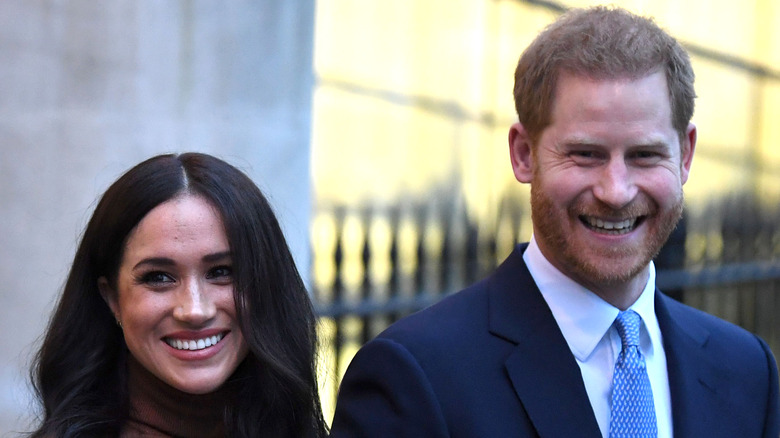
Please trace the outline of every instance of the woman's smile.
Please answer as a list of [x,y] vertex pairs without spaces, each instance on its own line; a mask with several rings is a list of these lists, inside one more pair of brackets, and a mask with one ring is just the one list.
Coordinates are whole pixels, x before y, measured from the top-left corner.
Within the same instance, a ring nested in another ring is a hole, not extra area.
[[188,350],[192,351],[201,350],[215,345],[224,338],[222,333],[216,335],[198,339],[184,340],[170,337],[162,338],[169,346],[178,350]]

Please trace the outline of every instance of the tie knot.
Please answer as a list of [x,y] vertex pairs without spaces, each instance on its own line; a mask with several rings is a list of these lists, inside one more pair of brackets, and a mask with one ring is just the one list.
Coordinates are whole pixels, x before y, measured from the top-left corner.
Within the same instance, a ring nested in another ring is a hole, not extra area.
[[639,346],[639,330],[641,318],[634,310],[626,310],[619,313],[615,321],[618,332],[620,336],[623,347],[632,346]]

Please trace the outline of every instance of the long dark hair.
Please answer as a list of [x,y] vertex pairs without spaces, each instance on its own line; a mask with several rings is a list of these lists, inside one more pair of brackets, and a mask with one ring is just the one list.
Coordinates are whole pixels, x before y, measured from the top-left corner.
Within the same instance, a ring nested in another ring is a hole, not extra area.
[[226,410],[225,418],[228,434],[234,437],[278,436],[283,437],[325,436],[327,432],[319,401],[316,376],[316,321],[311,302],[270,205],[255,184],[241,171],[221,160],[205,154],[188,153],[179,155],[160,155],[140,163],[121,176],[103,195],[84,232],[63,291],[31,370],[33,385],[43,407],[42,423],[33,436],[61,437],[117,435],[128,414],[128,403],[125,364],[126,350],[122,334],[98,289],[98,278],[105,276],[114,288],[127,236],[151,209],[183,193],[191,193],[204,197],[220,212],[232,254],[237,317],[250,352],[230,380],[240,382],[234,402]]

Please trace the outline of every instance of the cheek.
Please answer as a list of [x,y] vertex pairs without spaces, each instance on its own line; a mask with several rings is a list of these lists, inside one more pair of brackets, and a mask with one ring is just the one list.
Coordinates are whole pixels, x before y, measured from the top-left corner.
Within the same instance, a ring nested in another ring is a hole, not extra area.
[[587,191],[587,188],[592,185],[588,180],[587,175],[575,172],[551,173],[543,177],[537,178],[537,190],[540,190],[556,207],[563,208],[574,203],[581,194]]
[[215,301],[215,303],[220,311],[230,320],[230,323],[233,327],[241,336],[241,343],[245,351],[247,350],[244,335],[241,329],[237,314],[237,311],[234,300],[232,290],[221,293]]
[[232,290],[226,293],[222,294],[215,303],[220,310],[225,313],[234,325],[238,327],[239,323],[237,317],[237,311],[235,303],[233,296]]
[[665,207],[676,205],[679,201],[682,195],[682,184],[680,172],[676,171],[666,170],[662,172],[657,172],[651,175],[646,176],[643,180],[642,189],[652,200],[660,206]]
[[159,323],[169,311],[169,305],[163,300],[146,294],[141,296],[131,293],[127,293],[124,296],[120,295],[119,309],[126,338],[140,338],[151,334]]

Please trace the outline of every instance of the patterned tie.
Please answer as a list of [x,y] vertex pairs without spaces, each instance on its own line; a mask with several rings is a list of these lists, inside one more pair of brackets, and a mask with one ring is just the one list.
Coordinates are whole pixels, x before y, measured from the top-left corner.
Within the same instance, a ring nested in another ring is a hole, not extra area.
[[648,376],[644,359],[639,349],[639,330],[641,318],[637,313],[632,310],[620,312],[615,321],[622,343],[622,349],[615,365],[613,380],[612,405],[609,438],[616,438],[657,437],[657,427],[652,390]]

